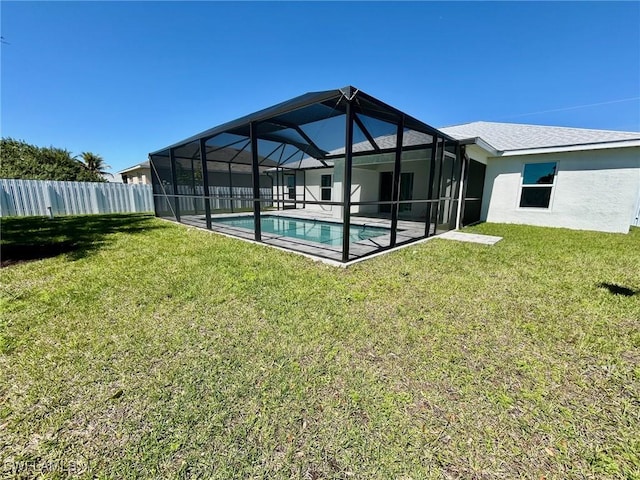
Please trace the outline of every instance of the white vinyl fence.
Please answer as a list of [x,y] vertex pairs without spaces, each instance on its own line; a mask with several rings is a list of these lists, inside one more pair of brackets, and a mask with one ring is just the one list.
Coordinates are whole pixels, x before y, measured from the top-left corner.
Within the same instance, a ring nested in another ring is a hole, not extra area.
[[154,211],[151,185],[89,182],[76,182],[0,179],[0,216],[12,216],[65,215],[90,214],[150,212]]
[[[253,207],[253,191],[252,187],[234,187],[230,189],[226,186],[209,186],[210,206],[212,210],[231,208],[231,201],[229,197],[233,198],[233,207],[236,209],[247,209]],[[193,187],[178,186],[178,194],[187,196],[184,198],[179,198],[179,207],[181,212],[189,211],[196,208],[204,209],[204,204],[202,198],[197,198],[203,196],[204,190],[202,186],[196,186],[194,191]],[[273,192],[271,188],[266,188],[262,187],[260,190],[260,199],[273,200]],[[272,202],[263,202],[262,207],[268,207],[272,206]]]

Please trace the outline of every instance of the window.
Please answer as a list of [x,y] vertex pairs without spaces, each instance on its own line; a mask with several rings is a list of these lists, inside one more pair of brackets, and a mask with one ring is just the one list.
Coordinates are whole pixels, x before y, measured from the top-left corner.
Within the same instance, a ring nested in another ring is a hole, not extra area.
[[529,208],[549,208],[551,196],[557,171],[557,162],[547,162],[545,163],[533,163],[524,165],[521,194],[519,206]]
[[295,200],[296,198],[296,188],[295,175],[293,174],[285,174],[286,182],[287,194],[289,199],[291,199]]
[[321,175],[321,201],[331,201],[332,181],[331,175]]

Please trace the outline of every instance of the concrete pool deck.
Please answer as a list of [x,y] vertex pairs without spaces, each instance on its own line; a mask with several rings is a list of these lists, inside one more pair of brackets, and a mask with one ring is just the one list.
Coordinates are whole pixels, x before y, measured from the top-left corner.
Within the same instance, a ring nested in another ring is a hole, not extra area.
[[[319,260],[328,260],[342,264],[342,245],[333,246],[275,234],[263,232],[261,243],[304,254]],[[351,261],[371,254],[390,245],[390,233],[355,242],[350,244],[349,259]],[[255,242],[253,230],[216,223],[216,218],[223,218],[245,216],[253,217],[252,212],[212,215],[211,219],[212,223],[211,231]],[[265,211],[264,215],[287,217],[306,220],[315,220],[342,224],[329,212],[305,210],[301,209],[283,210]],[[408,242],[424,236],[424,223],[402,220],[398,220],[397,244]],[[390,219],[359,216],[352,216],[350,225],[390,228],[391,224]],[[182,223],[206,229],[206,219],[204,215],[182,215],[181,219]]]
[[[398,220],[398,228],[395,247],[390,248],[390,233],[351,243],[349,250],[349,262],[342,263],[342,245],[335,246],[264,232],[262,234],[262,242],[255,242],[253,229],[235,227],[216,222],[216,218],[224,218],[245,216],[252,217],[253,212],[243,212],[211,215],[211,230],[206,228],[206,219],[204,215],[181,215],[182,223],[217,233],[255,243],[264,244],[287,251],[297,253],[328,264],[345,267],[363,260],[436,238],[464,241],[492,245],[501,238],[453,231],[444,232],[424,239],[425,223],[405,220]],[[264,215],[287,217],[306,220],[315,220],[342,224],[339,219],[335,218],[331,212],[297,209],[265,211]],[[352,215],[350,225],[390,228],[391,224],[390,219]],[[430,235],[436,233],[432,227]],[[386,250],[379,251],[382,247]]]

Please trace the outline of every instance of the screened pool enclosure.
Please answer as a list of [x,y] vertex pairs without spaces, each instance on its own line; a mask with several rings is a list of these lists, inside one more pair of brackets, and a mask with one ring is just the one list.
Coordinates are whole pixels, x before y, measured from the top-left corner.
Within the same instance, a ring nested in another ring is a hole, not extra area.
[[467,161],[463,147],[454,139],[418,120],[350,86],[337,90],[309,93],[211,129],[150,154],[156,216],[226,234],[342,262],[346,262],[456,228],[463,216],[462,180]]

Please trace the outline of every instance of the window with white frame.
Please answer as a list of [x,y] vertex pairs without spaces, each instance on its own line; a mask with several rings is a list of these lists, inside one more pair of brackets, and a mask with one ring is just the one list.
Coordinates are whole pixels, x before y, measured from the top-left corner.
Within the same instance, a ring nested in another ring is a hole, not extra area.
[[523,208],[549,208],[553,189],[555,184],[557,169],[557,162],[546,162],[544,163],[529,163],[524,165],[519,206]]
[[331,175],[321,175],[321,201],[331,201],[332,185],[332,180]]
[[296,200],[296,179],[295,174],[285,174],[284,176],[286,184],[286,190],[288,199]]

